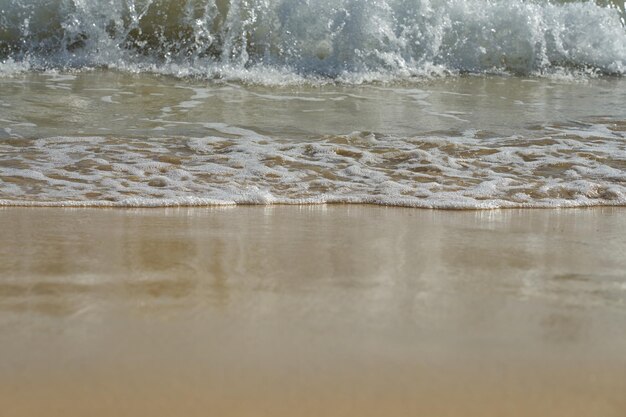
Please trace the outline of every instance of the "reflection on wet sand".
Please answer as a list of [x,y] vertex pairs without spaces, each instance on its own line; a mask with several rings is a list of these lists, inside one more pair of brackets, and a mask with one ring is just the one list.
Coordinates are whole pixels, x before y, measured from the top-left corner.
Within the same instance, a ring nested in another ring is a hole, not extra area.
[[236,416],[257,415],[481,415],[622,416],[626,409],[625,382],[626,268],[626,223],[623,209],[450,212],[357,206],[134,210],[0,209],[0,396],[9,416],[45,415],[208,415]]

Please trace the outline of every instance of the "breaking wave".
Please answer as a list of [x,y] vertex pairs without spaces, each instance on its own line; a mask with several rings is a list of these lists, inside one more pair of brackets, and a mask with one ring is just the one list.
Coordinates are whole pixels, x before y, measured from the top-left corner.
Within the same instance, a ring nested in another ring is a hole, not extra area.
[[483,73],[505,73],[521,75],[541,75],[558,73],[609,74],[623,75],[626,71],[626,33],[624,29],[623,3],[521,0],[145,0],[3,0],[0,4],[0,74],[11,74],[25,70],[55,69],[112,68],[135,72],[154,72],[180,76],[235,79],[263,83],[326,80],[353,82],[397,79],[434,74]]

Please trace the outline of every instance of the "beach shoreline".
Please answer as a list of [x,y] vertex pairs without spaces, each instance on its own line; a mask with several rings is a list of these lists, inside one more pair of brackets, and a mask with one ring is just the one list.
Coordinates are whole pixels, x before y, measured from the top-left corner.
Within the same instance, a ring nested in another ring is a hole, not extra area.
[[626,417],[626,38],[626,12],[622,0],[453,0],[322,0],[310,1],[158,0],[65,1],[6,0],[0,8],[0,417],[172,417],[416,417]]
[[542,415],[559,416],[622,416],[626,406],[623,326],[626,321],[626,259],[626,208],[531,210],[443,211],[355,205],[265,206],[154,209],[0,208],[0,394],[4,416],[142,415],[301,416],[395,415],[502,416]]

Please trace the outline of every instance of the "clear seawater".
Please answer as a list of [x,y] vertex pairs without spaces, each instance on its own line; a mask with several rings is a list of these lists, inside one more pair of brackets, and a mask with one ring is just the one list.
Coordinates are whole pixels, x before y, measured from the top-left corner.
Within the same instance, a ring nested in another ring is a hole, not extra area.
[[0,205],[160,206],[183,205],[360,203],[443,208],[626,206],[626,35],[622,2],[459,0],[268,0],[262,1],[228,0],[0,0]]

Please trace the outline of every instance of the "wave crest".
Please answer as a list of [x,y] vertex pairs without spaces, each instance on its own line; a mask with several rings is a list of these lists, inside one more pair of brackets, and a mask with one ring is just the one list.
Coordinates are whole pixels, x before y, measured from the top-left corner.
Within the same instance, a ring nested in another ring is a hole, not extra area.
[[180,75],[219,76],[240,78],[242,71],[260,67],[311,78],[357,78],[364,74],[373,74],[373,78],[394,78],[428,74],[434,72],[510,73],[523,74],[551,73],[565,68],[592,73],[623,74],[626,70],[626,35],[623,25],[623,10],[614,3],[481,0],[262,0],[112,0],[105,2],[86,0],[8,0],[0,10],[0,54],[5,72],[17,67],[15,63],[27,63],[32,69],[53,68],[111,67],[134,71],[154,71]]

